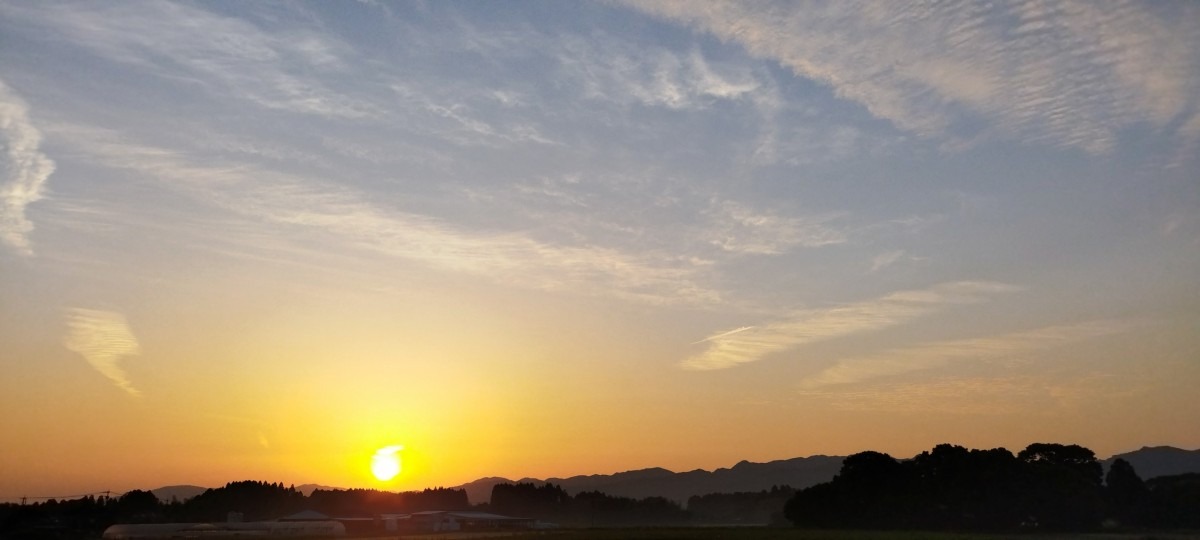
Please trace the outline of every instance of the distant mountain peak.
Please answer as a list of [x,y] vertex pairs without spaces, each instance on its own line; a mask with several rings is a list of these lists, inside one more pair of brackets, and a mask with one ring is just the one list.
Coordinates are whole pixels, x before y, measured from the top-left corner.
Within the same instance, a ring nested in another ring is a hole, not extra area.
[[199,495],[210,488],[200,486],[190,485],[171,485],[157,488],[149,491],[159,500],[165,502],[169,502],[173,500],[183,501]]
[[315,490],[329,491],[338,490],[342,490],[345,488],[334,487],[315,484],[303,484],[295,487],[296,490],[302,493],[306,496],[310,496]]
[[1189,450],[1168,446],[1143,446],[1142,449],[1113,456],[1103,462],[1106,469],[1117,459],[1122,459],[1131,464],[1139,476],[1145,480],[1157,477],[1175,475],[1196,472],[1200,472],[1200,450]]
[[1171,446],[1167,446],[1144,446],[1138,451],[1153,451],[1176,452],[1190,452],[1187,450]]

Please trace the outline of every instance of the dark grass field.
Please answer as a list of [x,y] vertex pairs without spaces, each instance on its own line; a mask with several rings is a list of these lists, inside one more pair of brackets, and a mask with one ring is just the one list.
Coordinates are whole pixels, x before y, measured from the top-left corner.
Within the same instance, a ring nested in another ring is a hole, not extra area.
[[404,538],[459,540],[502,537],[513,540],[1200,540],[1200,532],[1085,533],[1039,534],[1035,533],[1015,534],[998,534],[909,531],[831,531],[752,527],[695,527],[687,528],[566,529],[520,533],[455,533],[436,535],[408,536]]

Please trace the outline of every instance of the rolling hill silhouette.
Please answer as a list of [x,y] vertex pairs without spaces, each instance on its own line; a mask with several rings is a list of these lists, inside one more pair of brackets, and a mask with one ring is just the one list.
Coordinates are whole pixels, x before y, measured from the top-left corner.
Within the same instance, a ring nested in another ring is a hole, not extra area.
[[[201,494],[209,488],[200,486],[190,485],[171,485],[150,490],[158,500],[165,502],[169,502],[174,499],[181,502]],[[296,490],[308,497],[315,489],[330,490],[344,489],[314,484],[302,484],[304,485],[295,486]]]
[[1115,455],[1102,462],[1106,471],[1114,460],[1119,458],[1124,459],[1132,465],[1139,476],[1144,480],[1157,477],[1200,472],[1200,449],[1194,450],[1186,450],[1168,446],[1144,447],[1138,450],[1122,454]]
[[[489,502],[493,486],[504,483],[557,484],[572,495],[587,491],[599,491],[610,495],[637,498],[659,496],[685,503],[690,496],[717,493],[755,492],[785,485],[798,489],[829,481],[839,472],[844,456],[818,455],[759,463],[742,461],[729,468],[721,468],[711,471],[699,469],[683,472],[675,472],[658,467],[607,474],[582,475],[565,478],[523,478],[516,480],[500,477],[486,477],[451,488],[465,490],[471,504]],[[1200,473],[1200,450],[1188,450],[1167,446],[1157,446],[1115,455],[1103,461],[1106,469],[1117,457],[1128,461],[1142,479],[1189,473]],[[189,485],[175,485],[151,490],[161,501],[169,501],[174,497],[181,501],[202,493],[207,488]],[[295,488],[308,496],[315,489],[341,489],[305,483]]]
[[159,501],[169,502],[173,500],[183,501],[198,495],[209,488],[193,485],[174,485],[170,486],[165,486],[150,490]]
[[764,490],[776,486],[788,485],[794,488],[801,488],[830,480],[839,471],[844,456],[825,456],[821,455],[759,463],[742,461],[730,468],[721,468],[711,471],[699,469],[678,473],[662,468],[651,468],[604,475],[583,475],[566,478],[550,478],[544,479],[524,478],[516,481],[497,477],[483,478],[454,488],[466,490],[472,504],[489,501],[493,486],[500,483],[531,482],[536,484],[549,483],[558,485],[572,495],[586,491],[599,491],[610,495],[637,498],[660,496],[684,503],[690,496],[714,493],[726,493]]

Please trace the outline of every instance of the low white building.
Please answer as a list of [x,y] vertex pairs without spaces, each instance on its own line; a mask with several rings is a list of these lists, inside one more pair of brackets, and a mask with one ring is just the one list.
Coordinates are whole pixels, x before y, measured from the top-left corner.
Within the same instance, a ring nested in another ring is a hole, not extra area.
[[439,532],[517,530],[534,528],[535,523],[534,519],[513,517],[474,511],[423,511],[410,514],[383,514],[379,516],[382,523],[382,529],[387,532]]
[[148,539],[224,538],[334,538],[346,536],[346,530],[342,522],[330,521],[271,521],[240,523],[179,523],[157,524],[119,524],[108,527],[101,537],[105,540]]

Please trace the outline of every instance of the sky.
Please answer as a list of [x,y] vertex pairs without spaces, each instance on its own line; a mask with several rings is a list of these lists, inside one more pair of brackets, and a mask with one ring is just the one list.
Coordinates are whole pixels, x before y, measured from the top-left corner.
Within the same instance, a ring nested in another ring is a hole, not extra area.
[[[1010,1],[998,2],[181,2],[0,2],[0,499],[248,480],[401,490],[455,485],[486,476],[561,477],[659,466],[679,471],[820,454],[843,455],[870,449],[906,458],[941,443],[1017,451],[1034,442],[1080,443],[1104,457],[1150,444],[1200,448],[1200,443],[1200,50],[1200,3]],[[383,483],[369,473],[374,452],[401,445],[402,474]]]

